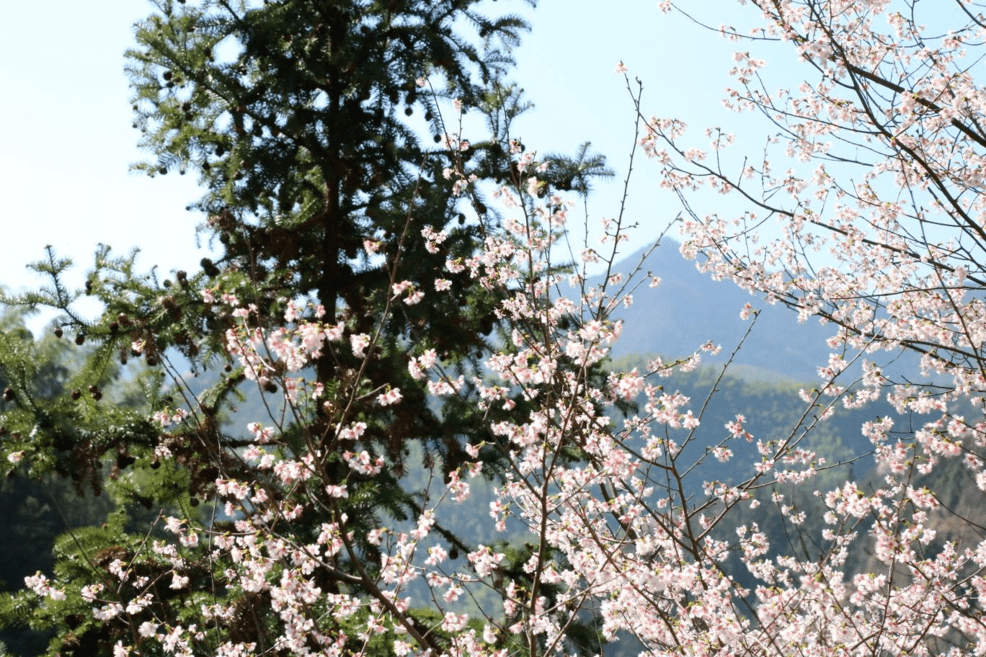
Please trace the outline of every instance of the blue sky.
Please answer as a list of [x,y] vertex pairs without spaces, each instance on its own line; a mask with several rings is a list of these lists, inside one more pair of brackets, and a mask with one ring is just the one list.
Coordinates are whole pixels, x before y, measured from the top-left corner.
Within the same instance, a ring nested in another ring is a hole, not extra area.
[[[109,243],[118,254],[139,246],[144,267],[155,265],[164,273],[181,268],[193,270],[204,253],[198,248],[195,228],[201,218],[183,209],[198,194],[193,176],[169,175],[151,180],[128,172],[128,164],[138,159],[137,132],[131,128],[129,92],[123,70],[123,52],[132,42],[132,24],[149,13],[149,5],[135,0],[102,0],[98,3],[4,3],[0,11],[0,82],[4,91],[0,127],[0,191],[3,195],[0,283],[10,290],[36,286],[41,281],[24,266],[42,257],[45,244],[76,261],[78,282],[98,243]],[[519,126],[524,142],[541,151],[570,151],[587,139],[608,158],[619,179],[601,187],[588,206],[592,225],[617,212],[632,139],[633,109],[622,78],[612,73],[620,59],[645,83],[645,114],[682,115],[698,126],[718,122],[723,114],[718,99],[728,80],[731,45],[675,16],[660,15],[654,1],[623,0],[604,4],[587,0],[543,0],[533,12],[522,2],[489,3],[490,10],[518,11],[529,16],[534,28],[517,53],[517,78],[537,107]],[[630,197],[629,218],[644,227],[632,243],[633,250],[653,238],[678,211],[675,198],[654,191],[655,166],[638,158]]]

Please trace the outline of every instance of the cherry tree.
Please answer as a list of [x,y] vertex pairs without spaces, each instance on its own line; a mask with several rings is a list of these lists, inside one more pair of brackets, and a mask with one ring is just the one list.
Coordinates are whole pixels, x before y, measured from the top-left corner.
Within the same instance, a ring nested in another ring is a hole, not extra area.
[[[982,527],[945,501],[956,472],[975,485],[967,500],[986,490],[983,467],[984,309],[982,298],[984,245],[982,87],[977,69],[985,23],[975,3],[859,2],[754,2],[748,15],[752,29],[711,28],[738,45],[731,73],[736,82],[723,98],[727,108],[769,123],[759,155],[733,153],[734,136],[723,127],[705,130],[706,141],[697,147],[678,118],[649,118],[641,145],[660,164],[660,181],[685,201],[683,253],[706,271],[796,310],[803,321],[816,316],[836,327],[829,364],[821,364],[821,394],[857,406],[881,397],[892,403],[900,416],[876,418],[861,429],[872,442],[883,480],[867,491],[851,482],[825,495],[832,557],[798,565],[777,560],[760,568],[766,584],[781,576],[781,590],[757,589],[757,610],[775,609],[794,633],[769,632],[757,639],[765,651],[796,644],[805,651],[887,654],[983,651],[980,598],[983,558]],[[834,527],[850,527],[863,519],[876,556],[872,571],[846,577],[843,566],[855,539]],[[879,366],[880,354],[895,355],[903,351],[919,353],[921,371],[930,385],[920,386]],[[799,61],[793,85],[789,66],[776,85],[763,52],[782,49]],[[684,3],[662,2],[663,11],[682,11],[698,23],[703,19]],[[946,518],[961,527],[935,538]],[[714,202],[697,192],[703,188],[719,194]],[[861,362],[860,370],[848,370],[849,361]]]

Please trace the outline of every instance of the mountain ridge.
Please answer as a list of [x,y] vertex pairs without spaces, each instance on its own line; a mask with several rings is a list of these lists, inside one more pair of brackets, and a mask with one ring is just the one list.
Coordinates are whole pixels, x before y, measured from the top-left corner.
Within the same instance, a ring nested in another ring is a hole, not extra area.
[[[836,326],[824,323],[817,316],[799,324],[797,313],[781,304],[770,305],[767,301],[740,288],[730,281],[717,281],[702,273],[679,253],[680,242],[665,236],[641,266],[641,274],[659,277],[662,283],[653,289],[646,284],[636,287],[631,307],[620,306],[610,318],[623,321],[622,335],[612,348],[612,356],[617,359],[632,354],[649,354],[672,358],[689,356],[709,340],[723,348],[717,356],[702,353],[702,363],[722,365],[736,351],[730,372],[745,379],[808,382],[820,381],[817,369],[828,364],[830,350],[825,341],[836,333]],[[645,246],[614,264],[612,274],[631,275],[650,246]],[[755,318],[741,320],[740,313],[747,302],[760,312]],[[895,354],[880,353],[866,356],[869,360],[892,361]],[[918,369],[911,358],[909,363],[893,367],[915,375]],[[588,279],[589,287],[602,283],[603,274]],[[749,334],[744,342],[743,337],[749,329]]]

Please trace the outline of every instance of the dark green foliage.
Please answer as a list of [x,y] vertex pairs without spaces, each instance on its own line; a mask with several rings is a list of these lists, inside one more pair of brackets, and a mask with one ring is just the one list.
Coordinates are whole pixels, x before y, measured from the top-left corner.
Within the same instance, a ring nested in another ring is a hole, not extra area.
[[[266,310],[281,294],[295,299],[315,295],[334,317],[345,308],[357,322],[372,322],[366,295],[386,287],[387,269],[367,260],[363,240],[381,240],[381,253],[406,263],[400,275],[421,285],[431,283],[420,278],[437,260],[472,253],[478,227],[459,228],[451,181],[442,176],[443,169],[458,167],[467,175],[507,160],[501,156],[504,133],[463,152],[421,144],[416,130],[405,122],[403,108],[416,108],[430,119],[426,129],[441,136],[455,129],[443,122],[438,99],[457,97],[468,107],[479,108],[510,62],[506,48],[516,43],[526,24],[514,16],[490,20],[473,9],[474,2],[315,2],[298,0],[233,9],[230,4],[210,2],[195,7],[162,1],[159,13],[138,26],[138,48],[128,53],[142,142],[157,158],[137,167],[153,174],[172,168],[198,170],[206,193],[193,207],[209,215],[207,230],[224,244],[225,256],[214,273],[236,265],[248,278],[252,294],[242,297]],[[453,229],[443,254],[426,254],[419,231],[425,226]],[[449,311],[429,305],[413,311],[432,322]],[[475,27],[475,33],[460,34],[452,30],[453,20]],[[452,298],[469,297],[459,280]],[[404,223],[410,213],[416,221],[405,236]],[[427,76],[429,86],[419,87],[414,80]],[[471,45],[478,36],[486,49]]]
[[[69,530],[102,523],[113,506],[108,496],[96,497],[89,492],[83,498],[78,495],[69,481],[54,475],[48,475],[39,481],[20,476],[4,479],[0,487],[0,533],[5,537],[0,546],[0,575],[4,592],[13,593],[23,588],[24,577],[40,572],[52,575],[55,561],[53,546],[57,537]],[[0,608],[0,618],[5,629],[0,633],[0,639],[15,655],[39,654],[43,651],[51,635],[50,626],[44,625],[35,630],[28,627],[32,607],[31,598],[21,597],[16,605]]]
[[[82,361],[72,356],[77,347],[53,334],[37,342],[24,326],[23,316],[9,311],[0,320],[0,386],[6,393],[0,407],[0,427],[3,461],[10,468],[7,455],[24,452],[27,460],[54,447],[55,458],[31,468],[37,478],[26,478],[22,469],[12,469],[0,483],[0,534],[5,538],[0,544],[0,583],[2,590],[11,593],[23,587],[25,577],[40,571],[51,575],[54,565],[53,545],[56,537],[71,529],[101,523],[113,506],[107,496],[98,497],[85,480],[71,481],[51,473],[43,474],[47,468],[70,468],[73,458],[58,448],[65,445],[64,433],[72,431],[68,407],[74,406],[67,391],[73,379],[70,372]],[[28,626],[32,607],[23,595],[15,605],[12,598],[4,598],[0,613],[4,629],[0,634],[0,639],[14,654],[26,655],[42,653],[50,635],[51,625]],[[102,387],[109,383],[116,370],[110,370],[99,380]]]

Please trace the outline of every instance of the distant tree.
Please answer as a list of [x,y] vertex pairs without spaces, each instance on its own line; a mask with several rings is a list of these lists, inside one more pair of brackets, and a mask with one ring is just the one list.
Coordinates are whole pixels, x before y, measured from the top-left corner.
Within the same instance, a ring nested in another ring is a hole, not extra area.
[[[15,592],[23,588],[24,578],[40,571],[51,574],[55,560],[53,549],[56,538],[70,529],[101,523],[114,505],[106,497],[97,498],[86,484],[51,473],[38,479],[31,479],[12,472],[0,484],[0,534],[5,538],[0,544],[0,587],[6,592]],[[55,410],[51,405],[66,398],[72,371],[80,362],[67,342],[51,335],[38,339],[26,328],[22,313],[7,311],[0,318],[0,389],[4,390],[0,404],[0,438],[8,447],[7,454],[18,454],[35,438],[17,429],[24,416],[19,412],[21,408],[41,408],[59,415],[64,409]],[[0,633],[0,639],[9,650],[18,655],[42,653],[53,631],[34,632],[18,623],[10,623]],[[64,460],[56,466],[67,475],[71,469]],[[47,429],[51,429],[54,421],[49,419]]]

